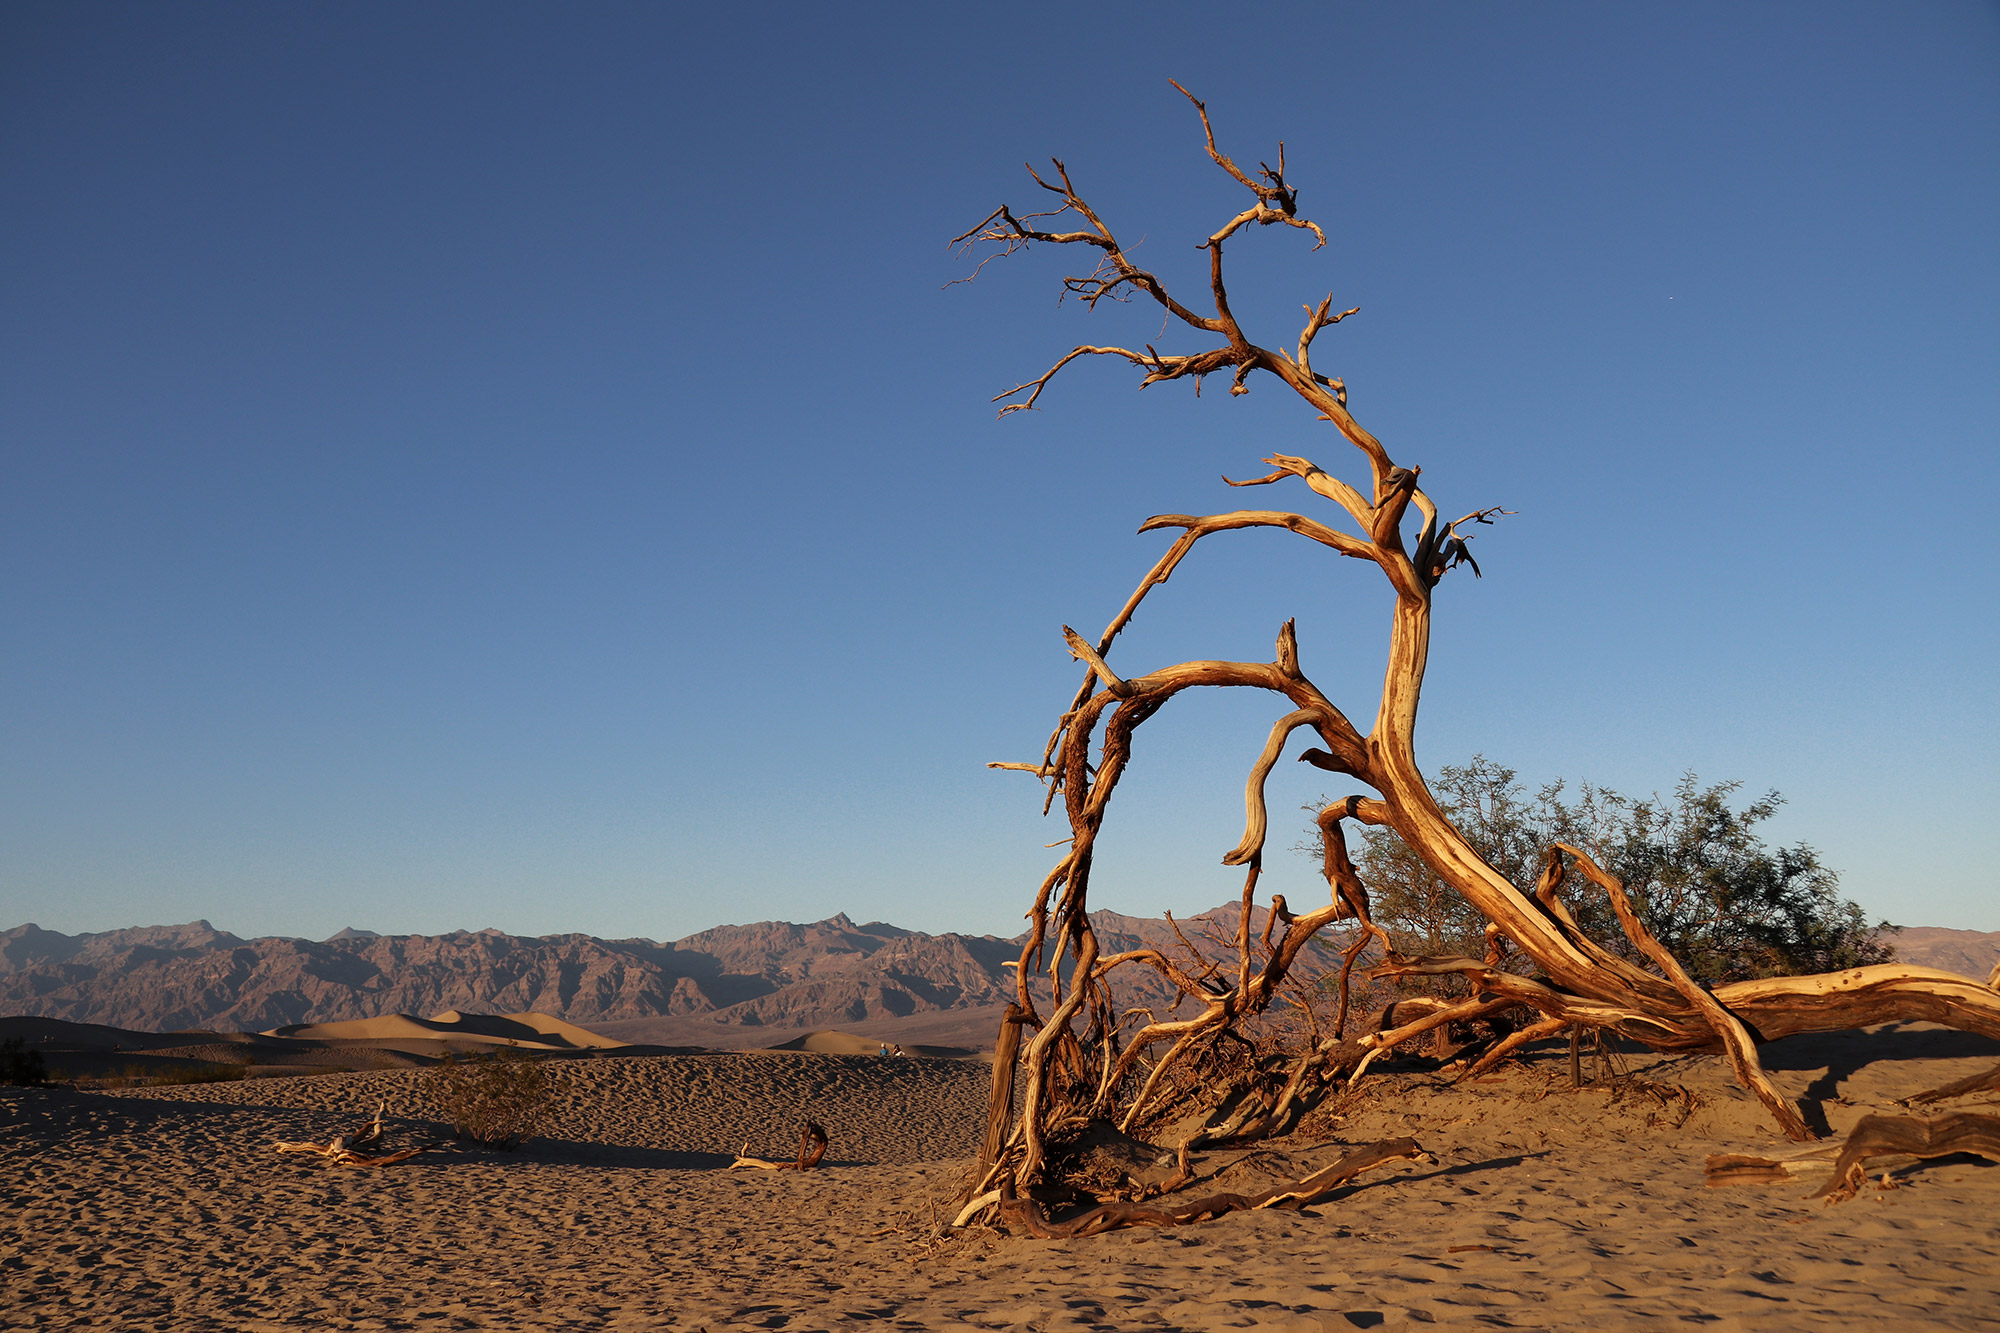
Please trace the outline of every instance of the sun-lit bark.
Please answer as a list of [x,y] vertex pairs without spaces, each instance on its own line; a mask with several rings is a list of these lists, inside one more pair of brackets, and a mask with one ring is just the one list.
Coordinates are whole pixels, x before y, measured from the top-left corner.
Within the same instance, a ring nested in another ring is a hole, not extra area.
[[[1415,760],[1414,738],[1429,651],[1433,589],[1454,568],[1478,569],[1468,545],[1473,529],[1509,512],[1490,506],[1445,522],[1414,467],[1403,466],[1349,413],[1346,383],[1313,368],[1314,338],[1359,311],[1332,313],[1333,296],[1310,305],[1294,351],[1252,343],[1230,307],[1223,248],[1247,228],[1278,224],[1327,242],[1323,229],[1298,214],[1298,193],[1280,164],[1249,175],[1218,148],[1205,106],[1183,90],[1199,113],[1210,157],[1256,200],[1207,236],[1210,314],[1178,300],[1156,275],[1139,267],[1100,214],[1081,197],[1062,161],[1031,179],[1056,201],[1047,212],[1018,214],[1004,205],[954,243],[1009,254],[1041,246],[1082,246],[1097,257],[1090,273],[1064,278],[1063,289],[1093,309],[1105,297],[1155,302],[1167,322],[1214,344],[1188,354],[1087,343],[1063,354],[1047,372],[997,397],[1003,415],[1034,409],[1056,375],[1077,360],[1107,356],[1142,370],[1141,386],[1228,372],[1231,394],[1247,393],[1253,371],[1274,375],[1361,455],[1366,482],[1354,486],[1305,457],[1271,454],[1267,474],[1227,483],[1234,488],[1299,483],[1333,508],[1320,517],[1271,509],[1154,516],[1139,531],[1181,530],[1095,641],[1064,627],[1065,645],[1086,670],[1037,761],[992,764],[1033,773],[1046,784],[1045,810],[1061,800],[1072,837],[1035,895],[1002,1051],[1025,1025],[1036,1029],[1021,1055],[1019,1113],[1013,1110],[1014,1064],[999,1068],[982,1171],[969,1193],[1001,1199],[1043,1186],[1055,1137],[1105,1119],[1130,1130],[1157,1116],[1174,1076],[1271,1007],[1303,945],[1335,920],[1353,919],[1386,953],[1373,975],[1460,975],[1471,997],[1453,1012],[1346,1039],[1345,994],[1335,1034],[1294,1053],[1287,1076],[1182,1143],[1283,1132],[1318,1095],[1359,1077],[1385,1052],[1445,1025],[1525,1005],[1539,1018],[1467,1060],[1477,1070],[1535,1037],[1577,1028],[1608,1029],[1661,1049],[1719,1048],[1788,1134],[1810,1136],[1805,1122],[1762,1073],[1754,1044],[1778,1036],[1916,1017],[2000,1037],[2000,991],[1969,978],[1896,964],[1822,976],[1767,979],[1702,990],[1644,929],[1618,881],[1572,848],[1551,849],[1540,886],[1526,895],[1482,859],[1439,807]],[[1207,687],[1260,688],[1285,702],[1244,783],[1245,835],[1222,861],[1246,869],[1234,969],[1147,949],[1102,956],[1087,911],[1096,840],[1140,726],[1184,690]],[[1252,526],[1284,529],[1344,558],[1375,563],[1392,594],[1387,665],[1373,723],[1365,735],[1304,673],[1291,621],[1281,627],[1273,662],[1189,661],[1122,675],[1113,648],[1142,601],[1207,537]],[[1342,823],[1388,826],[1491,922],[1487,959],[1401,957],[1368,919],[1368,894],[1347,857]],[[1327,904],[1299,912],[1274,899],[1285,931],[1254,938],[1251,923],[1269,824],[1264,785],[1294,735],[1304,730],[1318,741],[1296,757],[1373,790],[1328,807],[1319,823],[1326,846]],[[1559,896],[1572,866],[1590,891],[1604,891],[1649,971],[1585,936]],[[1106,977],[1119,967],[1152,967],[1193,1009],[1177,1016],[1115,1014]],[[1035,979],[1045,977],[1050,1012],[1036,1011]],[[1502,960],[1508,949],[1533,963],[1533,976]]]

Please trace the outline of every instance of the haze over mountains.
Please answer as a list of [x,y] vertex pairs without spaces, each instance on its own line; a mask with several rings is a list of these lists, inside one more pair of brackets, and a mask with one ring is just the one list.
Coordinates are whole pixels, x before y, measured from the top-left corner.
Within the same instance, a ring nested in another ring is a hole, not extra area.
[[[276,936],[245,940],[202,921],[69,936],[27,924],[0,933],[0,1015],[26,1015],[155,1032],[202,1028],[239,1032],[403,1014],[536,1012],[628,1040],[743,1046],[766,1044],[785,1032],[833,1026],[910,1034],[949,1029],[1008,1002],[1019,942],[993,936],[929,935],[878,922],[858,925],[843,914],[811,924],[772,922],[720,927],[667,944],[643,939],[607,940],[580,934],[522,937],[493,930],[397,937],[350,929],[322,942]],[[2000,956],[2000,933],[1913,927],[1896,938],[1899,957],[1981,977]],[[1103,912],[1092,917],[1107,952],[1147,945],[1180,952],[1168,922]],[[1118,992],[1121,1004],[1171,1004],[1174,995],[1148,969],[1127,968]],[[1233,903],[1182,923],[1187,932],[1233,935],[1238,908]],[[1308,951],[1297,972],[1309,980],[1338,959]]]

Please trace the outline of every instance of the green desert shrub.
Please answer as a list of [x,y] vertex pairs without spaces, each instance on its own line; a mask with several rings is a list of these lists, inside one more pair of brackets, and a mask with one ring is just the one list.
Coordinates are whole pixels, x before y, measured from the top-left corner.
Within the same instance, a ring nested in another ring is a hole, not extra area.
[[448,1056],[425,1073],[426,1093],[440,1116],[451,1124],[459,1138],[490,1147],[511,1151],[541,1132],[555,1099],[567,1089],[568,1083],[545,1063],[510,1051],[471,1057]]
[[[1783,802],[1775,790],[1736,809],[1737,782],[1705,785],[1687,773],[1670,794],[1636,798],[1585,782],[1572,795],[1560,780],[1529,793],[1509,768],[1477,755],[1466,766],[1443,765],[1431,785],[1441,807],[1480,855],[1524,893],[1532,893],[1547,845],[1558,841],[1583,848],[1624,883],[1645,926],[1700,983],[1713,984],[1757,977],[1829,971],[1889,960],[1894,925],[1868,921],[1860,907],[1840,894],[1838,877],[1809,845],[1769,847],[1759,828]],[[1404,953],[1483,955],[1485,919],[1388,828],[1364,830],[1353,860],[1372,895],[1375,917]],[[1644,964],[1618,927],[1604,895],[1575,876],[1562,896],[1587,933],[1614,951]],[[1319,858],[1317,833],[1298,850]]]
[[46,1063],[41,1053],[27,1048],[24,1040],[18,1037],[0,1041],[0,1083],[33,1086],[45,1083],[48,1077]]

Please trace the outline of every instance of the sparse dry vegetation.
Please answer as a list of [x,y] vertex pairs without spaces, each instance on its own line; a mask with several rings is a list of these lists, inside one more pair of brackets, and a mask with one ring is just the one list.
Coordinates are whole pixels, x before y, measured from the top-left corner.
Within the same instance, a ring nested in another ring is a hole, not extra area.
[[512,1151],[540,1133],[552,1103],[565,1090],[568,1082],[547,1063],[511,1051],[470,1057],[448,1057],[425,1073],[424,1091],[439,1117],[449,1123],[459,1138],[492,1148]]
[[0,1042],[0,1083],[11,1085],[36,1086],[44,1083],[49,1079],[46,1064],[41,1052],[28,1049],[22,1038],[11,1038]]

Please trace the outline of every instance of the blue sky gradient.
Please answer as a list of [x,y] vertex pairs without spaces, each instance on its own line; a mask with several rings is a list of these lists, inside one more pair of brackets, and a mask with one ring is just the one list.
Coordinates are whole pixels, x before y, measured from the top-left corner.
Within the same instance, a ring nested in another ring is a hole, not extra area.
[[[1990,5],[1336,6],[1102,10],[763,6],[13,5],[0,10],[0,679],[0,921],[72,931],[205,917],[240,934],[476,928],[670,938],[723,922],[833,915],[1011,935],[1051,855],[1034,780],[981,765],[1035,756],[1077,679],[1057,627],[1100,628],[1171,538],[1133,533],[1147,515],[1238,507],[1221,483],[1278,450],[1357,476],[1358,456],[1272,379],[1240,399],[1078,363],[1028,413],[997,422],[988,400],[1081,341],[1160,341],[1157,312],[1056,305],[1069,255],[1016,255],[970,283],[945,242],[1000,203],[1037,200],[1020,164],[1062,155],[1085,194],[1171,287],[1201,293],[1200,239],[1241,206],[1169,76],[1207,99],[1225,149],[1254,162],[1285,139],[1292,177],[1331,244],[1268,228],[1229,249],[1235,309],[1260,342],[1290,345],[1309,300],[1363,308],[1314,349],[1366,424],[1452,513],[1497,503],[1520,512],[1476,543],[1487,577],[1443,584],[1418,755],[1428,768],[1485,752],[1523,775],[1667,790],[1686,769],[1789,797],[1772,835],[1814,843],[1867,910],[1905,923],[2000,929],[1999,582],[1983,528],[2000,503],[2000,12]],[[1186,657],[1268,658],[1278,624],[1296,614],[1305,669],[1359,720],[1373,716],[1389,601],[1379,575],[1279,533],[1205,541],[1117,648],[1127,674]],[[1241,783],[1276,701],[1186,698],[1148,725],[1102,846],[1093,900],[1126,912],[1193,911],[1234,894]],[[1329,789],[1289,763],[1272,786],[1278,812]],[[1279,856],[1270,887],[1310,898],[1311,864]],[[1256,501],[1319,512],[1302,487]]]

